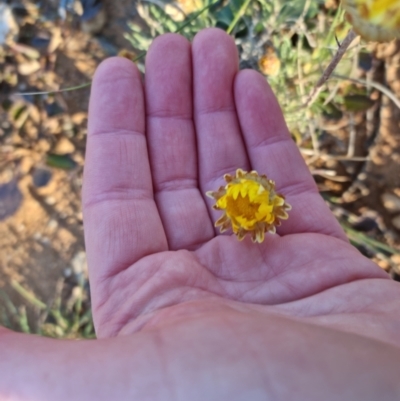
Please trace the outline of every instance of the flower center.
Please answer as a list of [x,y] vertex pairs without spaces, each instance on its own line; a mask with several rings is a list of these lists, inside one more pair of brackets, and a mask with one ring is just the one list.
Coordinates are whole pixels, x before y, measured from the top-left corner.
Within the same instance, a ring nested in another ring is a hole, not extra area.
[[231,217],[236,216],[241,216],[249,220],[254,220],[259,209],[260,203],[251,202],[248,195],[243,198],[240,194],[236,200],[232,197],[227,197],[227,205],[226,210],[227,214]]
[[218,208],[225,209],[227,216],[231,219],[234,231],[239,227],[251,230],[255,227],[257,223],[262,222],[273,223],[274,218],[273,213],[274,205],[274,201],[270,199],[270,192],[261,184],[254,180],[248,179],[243,179],[234,183],[228,184],[226,194],[217,201]]

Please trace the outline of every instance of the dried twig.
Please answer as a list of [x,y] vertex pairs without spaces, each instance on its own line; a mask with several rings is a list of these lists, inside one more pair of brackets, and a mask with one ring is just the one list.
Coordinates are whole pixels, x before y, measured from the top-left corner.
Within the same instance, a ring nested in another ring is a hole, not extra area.
[[357,134],[355,127],[355,125],[353,113],[350,113],[349,135],[349,140],[347,156],[349,158],[353,157],[355,153],[355,149]]
[[360,79],[351,78],[335,74],[331,76],[338,79],[345,80],[363,85],[368,85],[378,90],[385,95],[400,109],[400,99],[398,99],[394,93],[388,88],[381,84],[373,81],[368,81]]
[[353,30],[350,30],[338,49],[338,50],[331,62],[325,70],[323,74],[316,84],[313,90],[309,96],[304,106],[306,108],[312,105],[318,96],[321,91],[323,86],[330,77],[337,66],[343,57],[346,51],[357,35]]
[[345,155],[333,155],[320,153],[316,153],[313,149],[299,148],[301,153],[307,156],[316,156],[324,160],[330,160],[345,161],[364,162],[370,160],[370,156],[352,156],[352,157]]

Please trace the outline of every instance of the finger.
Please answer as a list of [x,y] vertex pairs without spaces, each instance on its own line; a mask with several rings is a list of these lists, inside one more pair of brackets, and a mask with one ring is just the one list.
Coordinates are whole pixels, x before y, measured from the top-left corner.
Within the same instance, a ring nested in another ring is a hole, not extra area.
[[[214,28],[201,31],[195,38],[192,47],[194,78],[194,108],[199,159],[199,172],[202,191],[216,190],[219,186],[224,184],[223,175],[227,173],[233,174],[238,168],[249,169],[249,164],[236,113],[233,91],[234,78],[238,70],[238,54],[233,40],[224,31]],[[220,213],[211,210],[214,221],[218,218]],[[212,206],[211,200],[208,206]]]
[[319,194],[315,183],[296,145],[291,138],[287,128],[279,105],[271,89],[263,77],[255,71],[247,70],[238,74],[235,83],[235,98],[239,119],[252,167],[261,174],[267,174],[268,177],[276,182],[278,192],[286,196],[289,204],[293,207],[288,221],[285,221],[279,230],[280,234],[311,232],[317,232],[335,236],[341,238],[346,238],[342,229]]
[[197,175],[197,157],[196,142],[193,119],[191,47],[189,42],[180,35],[168,34],[155,39],[146,57],[146,77],[145,82],[148,144],[153,178],[155,197],[167,236],[170,249],[190,248],[203,243],[214,236],[213,225],[209,217],[204,199],[199,189]]
[[93,82],[90,104],[88,137],[84,178],[83,202],[86,243],[90,276],[94,290],[97,283],[117,274],[144,256],[167,249],[166,238],[153,196],[152,182],[144,132],[145,128],[144,99],[140,75],[135,65],[127,60],[119,57],[104,61],[96,72]]

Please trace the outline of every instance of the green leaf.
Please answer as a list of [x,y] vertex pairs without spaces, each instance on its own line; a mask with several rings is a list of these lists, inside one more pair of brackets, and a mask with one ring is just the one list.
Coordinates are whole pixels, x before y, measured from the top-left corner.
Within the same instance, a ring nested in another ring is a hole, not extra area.
[[217,24],[218,23],[222,24],[220,25],[224,25],[227,27],[230,25],[234,17],[234,15],[230,6],[228,6],[230,5],[226,6],[216,13]]
[[46,164],[49,166],[66,170],[70,170],[76,168],[77,164],[70,156],[66,155],[65,155],[48,154],[47,157]]
[[256,35],[261,34],[264,30],[264,24],[263,24],[260,22],[258,22],[253,29],[254,34]]
[[323,114],[325,118],[332,120],[339,120],[343,117],[343,113],[331,102],[329,103],[323,107]]
[[344,106],[347,111],[358,112],[366,111],[367,110],[374,105],[375,101],[369,98],[368,96],[364,95],[354,94],[356,95],[346,95],[344,98]]
[[[278,23],[286,23],[293,22],[300,18],[302,15],[307,2],[306,0],[298,0],[291,2],[285,2],[280,11],[278,18]],[[319,4],[322,1],[312,1],[309,5],[304,16],[304,19],[307,20],[315,17],[319,10]]]

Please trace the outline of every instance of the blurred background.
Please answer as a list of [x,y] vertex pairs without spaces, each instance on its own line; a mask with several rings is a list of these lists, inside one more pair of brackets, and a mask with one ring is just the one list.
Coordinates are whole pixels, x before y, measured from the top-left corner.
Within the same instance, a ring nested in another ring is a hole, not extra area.
[[279,98],[293,138],[303,155],[318,185],[322,195],[356,247],[398,281],[400,274],[400,42],[368,43],[358,37],[353,41],[336,69],[316,98],[308,99],[350,28],[337,0],[243,0],[213,1],[205,0],[147,1],[121,0],[3,0],[0,4],[0,323],[15,330],[56,337],[78,338],[95,336],[92,322],[80,200],[87,128],[87,113],[91,79],[98,64],[107,57],[118,55],[135,61],[143,72],[146,51],[154,37],[166,32],[179,32],[190,39],[201,29],[212,26],[223,28],[234,37],[240,54],[240,67],[256,69],[264,75]]

